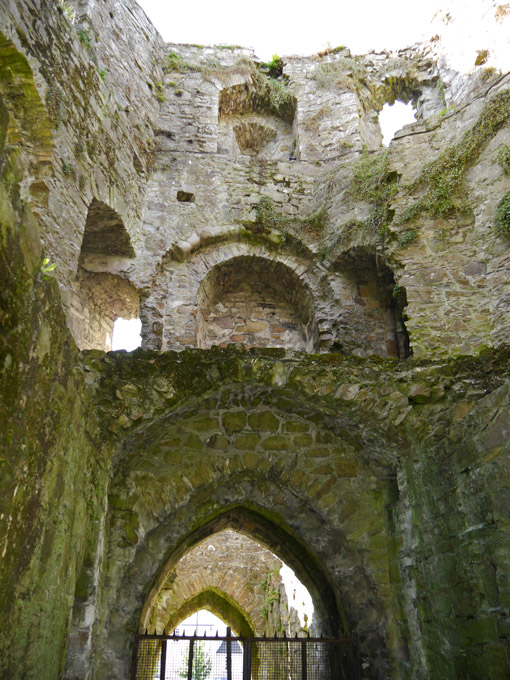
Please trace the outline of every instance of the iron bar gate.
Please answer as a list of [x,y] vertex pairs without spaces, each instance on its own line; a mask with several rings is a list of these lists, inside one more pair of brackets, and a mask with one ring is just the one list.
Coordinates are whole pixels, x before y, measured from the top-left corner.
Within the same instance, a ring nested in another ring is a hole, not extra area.
[[136,636],[133,657],[132,680],[361,680],[358,642],[355,638],[270,637],[234,637],[227,628],[227,636],[201,636],[141,634]]

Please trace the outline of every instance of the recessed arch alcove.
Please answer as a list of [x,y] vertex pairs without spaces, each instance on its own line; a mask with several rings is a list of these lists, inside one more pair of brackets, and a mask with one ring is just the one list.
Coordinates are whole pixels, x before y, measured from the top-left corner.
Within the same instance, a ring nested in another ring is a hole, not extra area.
[[197,341],[200,348],[210,348],[214,343],[222,346],[234,342],[240,342],[249,346],[280,347],[296,350],[314,351],[316,343],[316,327],[313,298],[307,286],[295,272],[283,263],[255,256],[239,256],[215,266],[202,281],[198,293]]
[[133,319],[139,317],[139,298],[137,290],[126,277],[125,273],[135,255],[128,232],[117,212],[100,200],[93,199],[88,210],[78,264],[76,278],[72,289],[69,322],[70,329],[80,349],[91,349],[110,350],[114,323],[118,318]]
[[373,354],[385,357],[407,358],[411,353],[409,338],[405,323],[404,309],[407,304],[406,289],[397,284],[393,272],[382,256],[372,248],[359,246],[340,253],[333,263],[331,270],[341,278],[350,294],[344,298],[344,302],[334,323],[334,340],[329,347],[329,351],[340,351],[346,354],[356,354],[364,357]]

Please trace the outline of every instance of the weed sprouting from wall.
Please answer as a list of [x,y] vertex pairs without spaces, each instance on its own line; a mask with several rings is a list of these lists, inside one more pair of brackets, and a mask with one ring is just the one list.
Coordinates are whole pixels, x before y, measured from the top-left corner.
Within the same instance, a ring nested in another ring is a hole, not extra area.
[[89,53],[92,48],[92,44],[91,37],[89,29],[85,28],[82,28],[77,31],[77,35],[80,42],[85,48]]
[[506,146],[507,145],[502,145],[498,152],[498,163],[506,174],[510,174],[510,147]]
[[167,74],[173,72],[200,72],[205,79],[220,78],[237,73],[252,79],[258,101],[264,102],[266,107],[274,114],[291,122],[295,105],[295,100],[288,86],[286,77],[281,75],[283,67],[283,60],[275,54],[271,62],[257,65],[250,60],[244,57],[239,58],[234,65],[223,65],[217,59],[211,58],[199,63],[193,64],[186,62],[177,52],[173,51],[167,55],[163,64],[163,71]]
[[342,57],[337,60],[330,62],[322,62],[318,64],[311,77],[316,81],[319,88],[324,89],[339,87],[357,90],[364,85],[367,75],[365,67],[354,59],[347,57]]

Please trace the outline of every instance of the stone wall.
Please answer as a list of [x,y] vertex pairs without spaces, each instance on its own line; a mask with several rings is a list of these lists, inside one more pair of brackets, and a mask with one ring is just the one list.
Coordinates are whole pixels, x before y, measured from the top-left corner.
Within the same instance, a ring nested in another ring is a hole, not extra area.
[[[435,45],[356,58],[345,49],[284,61],[282,77],[273,78],[244,50],[165,45],[134,2],[77,2],[74,25],[61,6],[47,0],[9,0],[0,7],[0,180],[2,440],[0,486],[1,675],[11,678],[127,678],[134,634],[148,620],[163,586],[185,553],[226,529],[247,535],[291,566],[317,603],[317,625],[326,634],[354,633],[360,640],[364,679],[509,677],[508,369],[509,255],[507,234],[494,228],[496,208],[510,188],[505,152],[509,145],[509,76],[478,66],[466,77],[436,58]],[[385,101],[414,101],[419,119],[399,133],[385,153],[376,116]],[[115,316],[137,315],[140,304],[144,350],[102,354]]]
[[1,390],[0,407],[0,620],[3,631],[0,647],[0,673],[3,677],[56,678],[63,672],[71,611],[82,566],[104,524],[105,495],[110,462],[93,414],[94,406],[84,384],[78,352],[67,330],[56,281],[44,272],[41,224],[24,190],[39,172],[44,175],[51,150],[51,125],[38,94],[29,62],[7,39],[0,40],[0,58],[3,90],[0,99],[0,273],[1,284],[0,319],[2,330],[0,341]]
[[[500,550],[508,540],[506,523],[500,516],[505,497],[506,423],[507,406],[505,376],[507,352],[462,362],[404,364],[363,360],[336,362],[334,357],[301,359],[239,351],[238,345],[230,350],[152,356],[144,367],[115,354],[102,365],[92,358],[101,391],[116,395],[109,406],[101,398],[103,413],[117,437],[126,441],[124,458],[115,474],[110,501],[113,509],[107,578],[111,612],[139,611],[147,595],[135,574],[154,573],[155,563],[168,561],[169,545],[183,546],[183,535],[216,520],[215,515],[246,504],[286,525],[287,539],[272,544],[266,527],[260,535],[271,550],[284,552],[298,534],[304,541],[297,561],[293,552],[280,554],[320,603],[318,618],[324,631],[328,621],[327,601],[303,564],[310,549],[330,574],[319,578],[322,584],[331,580],[344,623],[360,636],[367,677],[381,677],[391,665],[403,677],[448,677],[453,662],[481,653],[496,675],[507,662],[501,653],[508,571],[499,556],[498,605],[495,609],[465,574],[445,575],[446,587],[435,599],[434,572],[448,568],[450,558],[471,551]],[[467,495],[465,462],[457,456],[467,448],[491,480],[491,488]],[[474,615],[461,605],[467,596],[477,615],[489,616],[491,633],[448,641],[450,634],[459,635]],[[109,664],[120,663],[131,633],[119,647],[119,630],[109,636],[117,652],[105,654]],[[205,399],[194,406],[181,407],[195,391],[199,384]],[[438,642],[450,661],[449,671],[438,666]],[[391,659],[376,661],[382,638],[386,640]],[[420,598],[441,608],[432,616],[427,615]],[[154,423],[147,428],[139,416],[142,404]],[[473,524],[473,517],[484,507],[490,518]],[[162,584],[172,569],[173,557],[158,578]],[[443,480],[430,486],[425,479],[435,471]],[[478,420],[486,408],[486,394],[491,394],[484,427]],[[500,472],[495,473],[480,461],[488,457]],[[219,365],[225,389],[217,392]],[[483,561],[469,568],[481,575]],[[445,433],[454,448],[445,453]],[[455,534],[450,527],[454,515],[458,524]],[[175,416],[168,418],[172,402],[176,405]],[[256,536],[256,520],[248,520]],[[481,433],[471,437],[471,426]],[[112,621],[122,621],[114,612]]]

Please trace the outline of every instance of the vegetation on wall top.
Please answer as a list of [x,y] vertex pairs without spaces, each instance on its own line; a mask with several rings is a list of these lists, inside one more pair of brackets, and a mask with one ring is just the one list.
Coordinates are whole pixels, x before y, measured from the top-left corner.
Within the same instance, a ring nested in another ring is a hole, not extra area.
[[349,57],[342,57],[334,61],[324,62],[319,63],[312,74],[312,78],[316,81],[319,88],[343,87],[356,90],[364,85],[367,75],[365,67],[354,59]]
[[259,201],[255,207],[257,215],[256,220],[256,224],[263,229],[277,229],[293,223],[297,223],[306,229],[307,228],[317,234],[322,232],[327,222],[328,216],[327,210],[323,208],[308,215],[303,217],[299,216],[285,217],[278,214],[274,207],[272,199],[268,196],[263,196]]
[[162,68],[165,73],[176,72],[199,72],[206,78],[214,77],[219,78],[236,72],[251,78],[259,101],[265,103],[272,113],[290,121],[293,117],[295,99],[288,86],[287,78],[282,75],[283,67],[283,60],[275,53],[271,62],[258,64],[245,57],[241,57],[232,65],[221,64],[217,59],[211,58],[195,64],[187,63],[176,51],[171,51],[166,57]]

